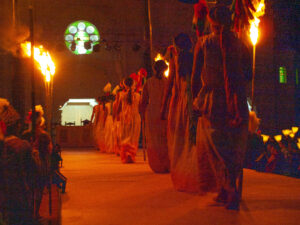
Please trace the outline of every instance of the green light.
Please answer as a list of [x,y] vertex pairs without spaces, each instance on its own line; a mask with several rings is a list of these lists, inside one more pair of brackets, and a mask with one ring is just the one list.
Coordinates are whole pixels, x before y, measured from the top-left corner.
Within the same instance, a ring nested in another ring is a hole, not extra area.
[[65,43],[68,49],[72,52],[77,55],[80,54],[91,54],[93,51],[93,47],[97,44],[99,44],[100,38],[99,32],[95,26],[89,22],[80,20],[72,23],[68,26],[66,30],[64,35],[65,39]]
[[287,83],[287,75],[286,68],[284,67],[279,67],[279,82],[282,83]]

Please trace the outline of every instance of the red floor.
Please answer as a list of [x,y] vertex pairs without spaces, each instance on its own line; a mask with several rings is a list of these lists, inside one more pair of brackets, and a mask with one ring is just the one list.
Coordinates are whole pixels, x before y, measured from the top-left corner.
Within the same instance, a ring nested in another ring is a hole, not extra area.
[[213,195],[200,196],[174,191],[169,174],[162,175],[154,174],[143,160],[141,151],[135,164],[121,164],[120,159],[113,155],[101,154],[94,150],[76,150],[63,150],[64,167],[62,172],[68,179],[66,194],[62,195],[62,207],[61,216],[63,225],[161,225],[237,225],[241,224],[254,225],[262,224],[271,225],[293,225],[300,224],[300,179],[270,174],[261,173],[250,170],[244,170],[244,192],[243,201],[239,212],[225,210],[223,207],[218,207],[211,204]]

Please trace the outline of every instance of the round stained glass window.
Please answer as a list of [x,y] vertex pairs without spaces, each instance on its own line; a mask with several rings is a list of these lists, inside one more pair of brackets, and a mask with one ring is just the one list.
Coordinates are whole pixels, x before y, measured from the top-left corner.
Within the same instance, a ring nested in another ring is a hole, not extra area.
[[76,21],[69,25],[65,32],[64,36],[65,38],[65,43],[68,49],[72,52],[77,55],[80,54],[91,54],[95,45],[99,44],[100,38],[99,32],[95,26],[89,22],[85,21]]

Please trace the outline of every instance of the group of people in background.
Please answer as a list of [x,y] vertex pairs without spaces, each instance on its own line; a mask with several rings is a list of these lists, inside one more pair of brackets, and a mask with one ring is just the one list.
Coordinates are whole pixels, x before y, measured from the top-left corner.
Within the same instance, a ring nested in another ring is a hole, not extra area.
[[[28,129],[21,133],[22,124],[25,123],[10,103],[5,99],[0,98],[0,189],[0,220],[5,224],[33,224],[39,221],[40,217],[39,213],[43,195],[45,188],[51,186],[50,176],[57,181],[65,178],[58,172],[58,164],[61,159],[59,154],[53,146],[50,136],[45,130],[45,121],[43,117],[43,110],[41,106],[35,106],[35,125],[31,123],[33,115],[30,111],[26,120]],[[35,126],[34,133],[32,127]],[[55,177],[50,175],[55,173]]]
[[300,178],[300,133],[298,127],[294,127],[294,132],[292,128],[292,130],[287,130],[288,132],[283,135],[276,135],[273,137],[266,135],[261,134],[261,131],[258,129],[260,120],[258,118],[252,117],[254,121],[251,123],[253,126],[249,128],[249,134],[247,147],[244,167],[262,172],[266,172],[273,173],[295,177]]
[[98,98],[99,105],[95,106],[92,118],[93,122],[95,142],[100,151],[119,154],[123,163],[131,163],[135,161],[135,157],[138,147],[139,137],[141,132],[147,151],[149,164],[153,171],[159,173],[170,172],[174,186],[177,190],[196,193],[217,192],[218,194],[215,201],[223,205],[228,209],[238,209],[241,198],[242,171],[248,134],[248,124],[249,114],[246,96],[246,85],[252,78],[251,59],[247,48],[231,29],[231,12],[226,6],[218,5],[210,10],[208,16],[211,26],[212,33],[199,38],[195,46],[187,34],[181,33],[173,39],[173,44],[167,50],[169,65],[169,74],[167,78],[163,75],[168,65],[162,60],[154,62],[154,76],[149,78],[145,75],[134,79],[137,75],[132,75],[124,79],[113,92],[113,98],[109,92],[106,96]]
[[135,157],[138,147],[141,125],[141,120],[138,109],[140,98],[140,94],[132,78],[129,77],[125,79],[111,93],[111,87],[110,83],[106,85],[104,89],[105,95],[97,98],[98,105],[95,106],[93,110],[91,121],[93,121],[93,131],[95,143],[100,152],[113,153],[120,155],[123,163],[131,163],[135,161]]

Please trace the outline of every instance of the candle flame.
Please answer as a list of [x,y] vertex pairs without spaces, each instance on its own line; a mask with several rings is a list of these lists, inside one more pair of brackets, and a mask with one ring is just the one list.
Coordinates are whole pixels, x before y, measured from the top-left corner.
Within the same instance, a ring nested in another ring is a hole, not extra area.
[[289,135],[291,139],[292,137],[292,140],[295,136],[295,134],[294,133],[290,133]]
[[262,135],[263,141],[265,144],[269,139],[270,136],[262,134],[261,137]]
[[295,135],[298,131],[300,129],[297,127],[292,127],[292,131]]
[[168,67],[164,74],[166,78],[167,77],[169,76],[169,62],[163,58],[161,54],[159,53],[158,53],[154,60],[155,60],[155,62],[159,60],[164,60],[164,61],[167,65]]
[[291,132],[292,134],[292,131],[288,129],[284,129],[286,130],[282,130],[283,135],[286,136],[288,136]]
[[251,13],[253,13],[253,15],[254,19],[249,21],[250,25],[250,31],[249,29],[250,34],[250,38],[253,45],[256,45],[258,39],[259,33],[258,29],[260,21],[259,17],[263,16],[265,13],[265,7],[264,0],[260,0],[262,1],[256,1],[256,5],[255,3],[254,6],[256,9],[256,11]]
[[282,139],[282,135],[277,135],[273,137],[275,138],[274,139],[278,142],[280,142]]
[[[44,49],[43,46],[39,46],[39,47],[34,46],[34,58],[38,66],[40,71],[41,71],[45,78],[46,82],[50,82],[51,78],[55,73],[55,65],[51,57],[49,52]],[[21,44],[21,49],[22,49],[24,54],[26,57],[30,57],[31,55],[31,44],[30,42],[26,42]]]

